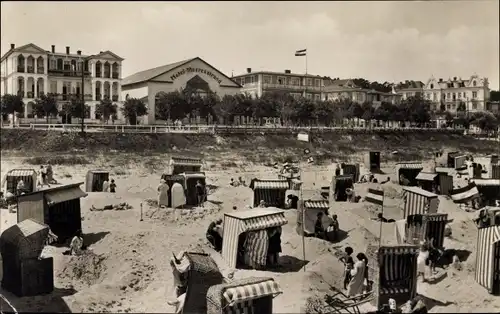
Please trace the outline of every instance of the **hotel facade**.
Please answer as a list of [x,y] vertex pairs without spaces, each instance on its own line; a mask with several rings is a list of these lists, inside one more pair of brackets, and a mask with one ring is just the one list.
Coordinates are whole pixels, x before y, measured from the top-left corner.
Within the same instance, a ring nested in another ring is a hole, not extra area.
[[[85,102],[90,108],[90,112],[85,118],[89,120],[99,119],[95,109],[100,100],[106,97],[119,106],[121,102],[121,81],[122,63],[124,59],[110,51],[102,51],[93,55],[85,55],[79,50],[73,53],[70,47],[66,47],[65,52],[57,52],[54,44],[50,51],[31,43],[18,47],[11,43],[10,50],[1,57],[1,85],[0,89],[1,95],[12,94],[21,96],[26,107],[21,117],[27,122],[34,118],[33,111],[33,102],[43,94],[54,94],[60,109],[64,103],[68,103],[73,96],[79,97],[83,94]],[[82,87],[82,74],[84,79]]]

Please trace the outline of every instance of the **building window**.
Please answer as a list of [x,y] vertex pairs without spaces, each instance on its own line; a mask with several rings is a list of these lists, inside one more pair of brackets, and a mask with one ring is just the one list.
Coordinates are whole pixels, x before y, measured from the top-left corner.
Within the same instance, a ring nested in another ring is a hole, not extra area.
[[451,109],[451,105],[449,103],[447,106],[448,111],[449,110]]
[[451,93],[447,93],[447,98],[450,99],[451,97]]
[[473,85],[475,88],[477,84],[476,81],[473,81]]
[[320,80],[319,79],[315,79],[315,85],[316,87],[320,87]]
[[432,95],[432,100],[437,100],[437,95],[438,94],[434,93]]
[[430,84],[430,88],[433,89],[434,87],[434,85],[432,84]]
[[477,109],[477,103],[473,103],[472,105],[472,109]]
[[286,78],[284,77],[278,77],[278,84],[281,85],[286,85]]
[[477,92],[475,91],[473,92],[472,93],[472,97],[473,99],[477,98]]
[[263,77],[263,83],[266,84],[271,84],[271,76],[265,75]]
[[300,85],[300,79],[296,77],[292,77],[290,80],[291,85],[298,86]]
[[306,85],[308,86],[312,86],[312,79],[310,78],[306,78]]
[[57,60],[55,58],[51,58],[50,61],[50,69],[54,70],[57,69]]
[[453,93],[452,96],[453,98],[451,99],[456,100],[456,93]]

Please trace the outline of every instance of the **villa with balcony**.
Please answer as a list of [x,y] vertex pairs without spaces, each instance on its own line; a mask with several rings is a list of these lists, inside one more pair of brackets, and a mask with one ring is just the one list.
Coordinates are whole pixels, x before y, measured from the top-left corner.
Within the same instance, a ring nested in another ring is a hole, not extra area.
[[95,112],[96,106],[102,99],[108,98],[119,106],[122,102],[121,96],[121,72],[123,59],[110,51],[102,51],[97,54],[84,55],[80,49],[75,53],[71,51],[70,47],[66,47],[65,52],[57,52],[55,45],[51,45],[51,50],[45,50],[33,43],[17,47],[11,43],[11,49],[2,56],[1,61],[2,74],[0,91],[1,95],[8,94],[16,94],[22,97],[25,104],[25,109],[20,119],[27,124],[31,119],[35,119],[32,108],[35,100],[45,94],[50,94],[55,97],[60,108],[74,97],[83,98],[85,102],[90,108],[86,118],[91,122],[100,118]]
[[318,75],[304,74],[299,74],[293,73],[289,70],[285,70],[284,72],[276,72],[264,71],[252,72],[252,68],[247,68],[247,72],[244,74],[235,76],[231,79],[242,86],[241,92],[246,93],[255,97],[261,97],[265,92],[276,91],[286,92],[295,97],[305,97],[311,99],[320,100],[325,85],[324,81],[328,79]]

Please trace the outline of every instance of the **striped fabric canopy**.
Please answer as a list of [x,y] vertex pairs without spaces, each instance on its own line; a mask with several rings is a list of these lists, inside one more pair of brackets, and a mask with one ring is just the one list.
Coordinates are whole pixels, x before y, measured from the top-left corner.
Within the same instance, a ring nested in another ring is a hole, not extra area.
[[329,209],[329,204],[327,201],[319,200],[308,200],[304,201],[304,207],[307,209]]
[[417,254],[418,252],[418,248],[417,246],[409,245],[405,245],[401,246],[386,246],[380,247],[379,252],[378,250],[379,255],[403,254]]
[[189,157],[176,157],[172,156],[171,159],[171,165],[178,165],[197,166],[202,166],[202,160],[200,159]]
[[423,169],[424,167],[422,163],[397,163],[396,166],[397,169]]
[[278,213],[246,219],[244,222],[244,230],[240,231],[243,232],[261,230],[269,228],[282,226],[288,223],[288,222],[284,215],[284,212],[278,212]]
[[282,293],[280,286],[273,280],[272,279],[258,283],[242,286],[230,288],[225,291],[223,295],[225,299],[230,306],[233,306],[234,304],[252,300],[263,297],[270,296],[274,296],[278,295]]
[[475,183],[471,182],[466,186],[461,188],[455,189],[454,189],[450,192],[452,200],[456,203],[465,203],[474,198],[475,197],[479,196],[479,191]]
[[253,183],[253,189],[282,189],[286,190],[289,189],[289,184],[287,180],[264,180],[266,181],[255,180]]
[[6,176],[22,177],[23,176],[32,176],[35,172],[35,170],[31,169],[15,169],[8,172]]
[[500,186],[500,179],[472,179],[473,182],[478,186]]
[[493,289],[495,263],[500,262],[500,260],[495,255],[495,249],[494,244],[500,240],[500,226],[489,226],[491,227],[478,228],[477,244],[475,281],[487,289],[491,293]]

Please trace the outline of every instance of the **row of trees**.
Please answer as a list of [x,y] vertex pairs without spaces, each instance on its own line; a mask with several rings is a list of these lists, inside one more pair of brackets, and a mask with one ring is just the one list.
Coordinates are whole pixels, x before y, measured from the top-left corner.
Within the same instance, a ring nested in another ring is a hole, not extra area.
[[[397,105],[383,102],[377,107],[368,102],[359,104],[348,99],[342,99],[333,101],[317,100],[293,97],[285,93],[277,92],[266,93],[261,97],[255,98],[245,94],[229,95],[220,98],[214,93],[207,93],[203,95],[186,89],[169,93],[159,93],[156,98],[156,118],[160,120],[174,120],[195,117],[210,118],[230,124],[238,116],[251,117],[255,120],[265,117],[275,117],[286,123],[297,125],[304,125],[317,124],[329,126],[345,119],[357,118],[366,120],[393,121],[410,122],[417,125],[423,125],[429,122],[438,115],[445,117],[449,125],[461,125],[467,128],[471,125],[475,125],[483,129],[490,130],[496,129],[500,123],[500,116],[487,113],[480,113],[468,114],[464,103],[459,105],[455,114],[446,111],[444,106],[440,107],[437,113],[431,111],[431,101],[418,96],[409,97]],[[89,116],[90,108],[86,104],[83,112],[80,98],[74,98],[59,109],[56,100],[50,93],[37,99],[32,104],[33,114],[40,117],[58,116],[67,116],[76,117]],[[137,118],[148,114],[148,108],[140,99],[128,98],[120,109],[130,124],[137,124]],[[24,104],[21,97],[14,95],[4,95],[1,100],[2,112],[5,115],[24,112]],[[106,98],[101,101],[96,107],[96,113],[106,121],[117,119],[118,106]]]
[[219,98],[216,94],[210,93],[203,96],[184,90],[168,93],[159,93],[156,98],[156,118],[163,120],[174,120],[192,116],[206,117],[210,115],[228,122],[232,122],[235,116],[247,116],[256,119],[264,117],[278,117],[283,121],[298,125],[317,123],[323,125],[330,125],[345,118],[358,118],[367,120],[374,119],[384,121],[408,121],[418,124],[423,124],[429,122],[431,118],[429,101],[419,97],[411,97],[398,106],[385,102],[376,108],[370,103],[359,104],[347,99],[332,101],[314,100],[306,98],[297,98],[285,93],[274,92],[266,93],[261,97],[255,98],[245,94],[229,95]]
[[[77,118],[88,117],[90,116],[90,106],[86,104],[83,107],[81,98],[77,95],[66,102],[60,107],[57,105],[57,101],[54,95],[48,94],[46,95],[42,95],[33,102],[31,104],[33,115],[39,117],[45,117],[48,123],[50,117],[54,117],[58,115],[61,117],[68,117],[68,116]],[[25,105],[21,96],[15,95],[7,94],[2,96],[1,100],[2,118],[5,119],[10,114],[22,114],[26,105]],[[112,102],[109,98],[104,98],[96,107],[96,114],[100,116],[105,121],[117,119],[118,106]]]

